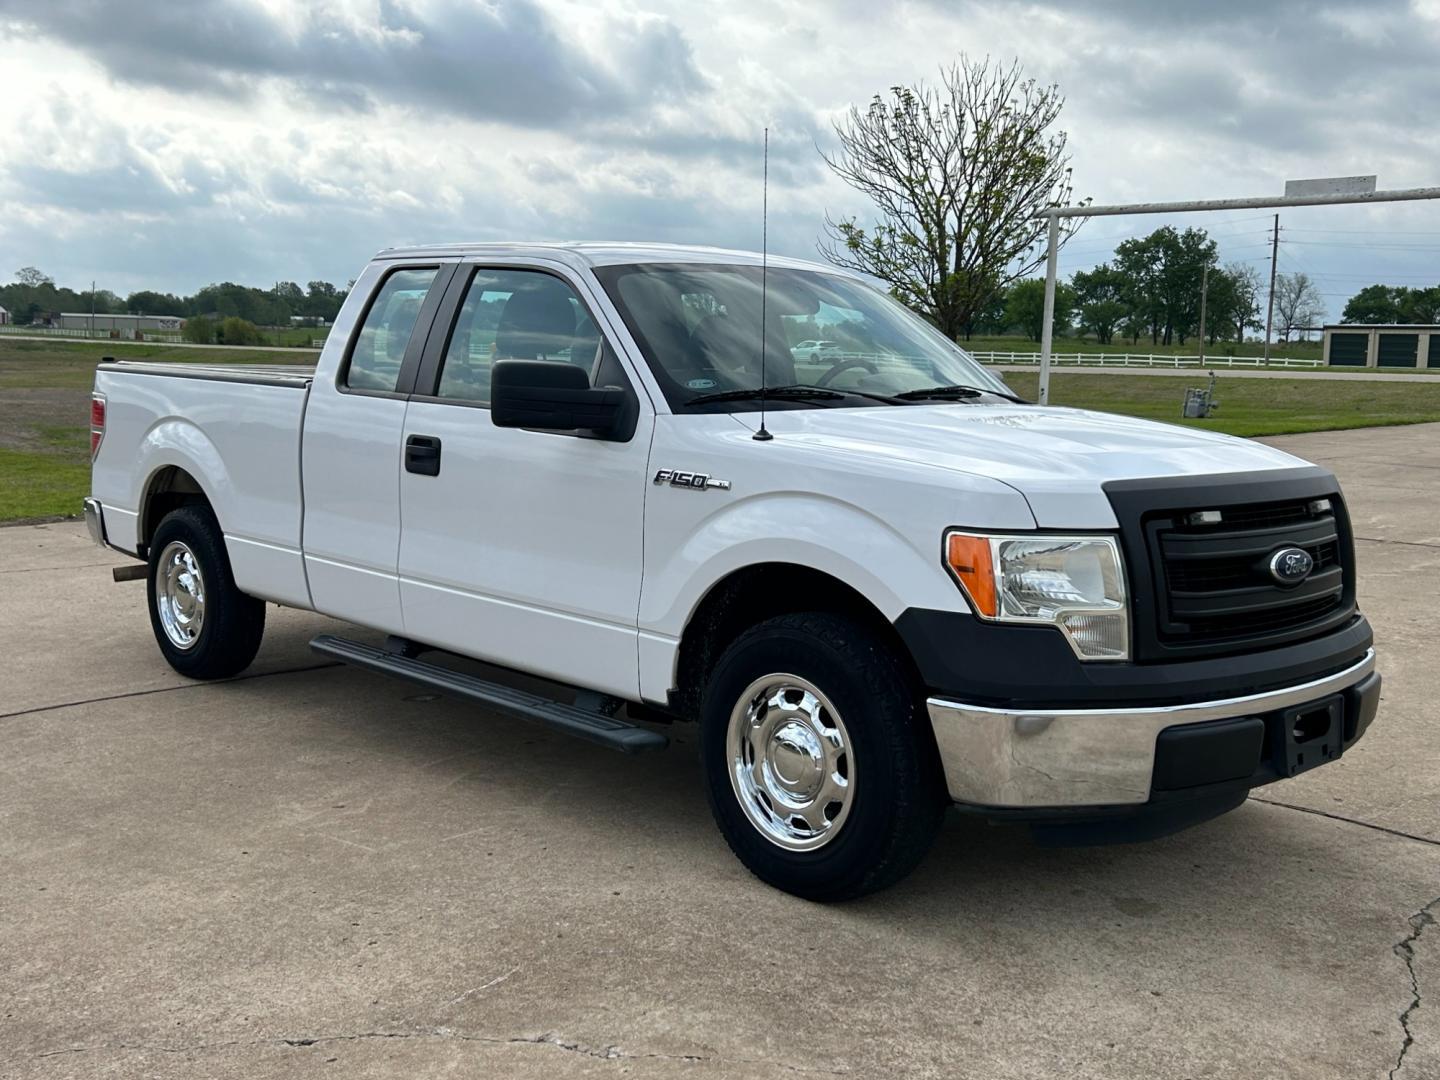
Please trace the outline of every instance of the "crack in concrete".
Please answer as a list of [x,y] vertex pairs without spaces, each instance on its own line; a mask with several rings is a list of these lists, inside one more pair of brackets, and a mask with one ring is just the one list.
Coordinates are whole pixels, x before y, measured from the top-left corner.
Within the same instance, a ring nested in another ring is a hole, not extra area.
[[1360,541],[1382,544],[1393,544],[1407,546],[1416,546],[1434,549],[1440,549],[1440,543],[1383,538],[1366,537],[1356,535],[1354,539]]
[[1398,1016],[1403,1035],[1403,1040],[1394,1066],[1388,1074],[1389,1080],[1395,1080],[1404,1066],[1405,1059],[1415,1040],[1410,1027],[1410,1018],[1421,1006],[1422,995],[1415,966],[1414,944],[1428,926],[1434,925],[1437,921],[1430,910],[1440,903],[1440,897],[1436,897],[1408,919],[1412,931],[1404,938],[1393,946],[1392,951],[1403,961],[1410,982],[1412,997],[1411,1002]]
[[616,1044],[593,1046],[547,1031],[536,1035],[504,1037],[465,1033],[444,1027],[414,1031],[365,1031],[347,1034],[240,1039],[175,1046],[124,1042],[91,1046],[66,1047],[33,1055],[37,1060],[70,1054],[83,1054],[107,1051],[136,1051],[170,1054],[184,1054],[244,1047],[277,1046],[304,1048],[330,1043],[372,1040],[450,1040],[500,1046],[509,1045],[543,1046],[606,1061],[662,1060],[693,1064],[731,1064],[757,1065],[794,1073],[839,1076],[848,1074],[848,1068],[816,1068],[760,1059],[727,1058],[720,1055],[670,1054],[655,1052],[627,1052]]
[[293,668],[235,676],[231,678],[140,690],[92,698],[38,706],[0,714],[1,720],[79,706],[172,692],[198,689],[206,687],[299,673],[304,673],[343,666],[339,661],[331,661]]
[[1248,797],[1250,801],[1301,812],[1369,829],[1389,835],[1430,845],[1440,847],[1440,840],[1391,828],[1384,826],[1306,806],[1260,797],[1252,794]]

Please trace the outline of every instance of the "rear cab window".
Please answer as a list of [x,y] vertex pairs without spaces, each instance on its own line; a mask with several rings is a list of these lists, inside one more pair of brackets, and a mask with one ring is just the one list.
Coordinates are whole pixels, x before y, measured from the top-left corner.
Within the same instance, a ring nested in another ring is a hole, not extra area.
[[342,376],[342,385],[349,389],[372,392],[393,393],[397,391],[405,355],[420,316],[422,306],[439,270],[437,266],[397,268],[388,274],[375,294],[351,346],[350,354]]

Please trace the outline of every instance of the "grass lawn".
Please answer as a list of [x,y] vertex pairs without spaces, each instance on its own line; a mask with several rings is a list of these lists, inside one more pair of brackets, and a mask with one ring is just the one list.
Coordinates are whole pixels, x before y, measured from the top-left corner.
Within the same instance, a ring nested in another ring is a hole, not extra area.
[[314,355],[216,350],[114,342],[92,344],[60,339],[42,342],[15,341],[0,338],[0,523],[78,515],[82,498],[88,493],[90,472],[88,424],[89,399],[96,365],[104,355],[123,359],[218,363],[314,363]]
[[[146,344],[11,341],[0,338],[0,523],[76,515],[89,486],[88,409],[95,365],[103,354],[130,359],[218,363],[314,363],[311,355],[161,347]],[[1216,394],[1222,406],[1212,420],[1181,420],[1178,414],[1185,387],[1206,382],[1200,371],[1194,381],[1168,376],[1081,374],[1061,369],[1052,375],[1052,403],[1139,416],[1245,436],[1434,421],[1440,421],[1440,381],[1422,383],[1356,378],[1342,380],[1218,378]],[[1036,372],[1008,374],[1007,381],[1018,393],[1033,399],[1038,386]]]
[[[1184,420],[1179,416],[1186,387],[1207,385],[1207,374],[1198,371],[1193,381],[1171,376],[1081,374],[1060,370],[1052,372],[1050,403],[1149,418],[1241,436],[1254,436],[1440,421],[1440,381],[1422,383],[1367,379],[1269,379],[1217,377],[1216,395],[1221,407],[1207,420]],[[1038,373],[1004,373],[1005,381],[1020,395],[1034,400],[1038,391]]]

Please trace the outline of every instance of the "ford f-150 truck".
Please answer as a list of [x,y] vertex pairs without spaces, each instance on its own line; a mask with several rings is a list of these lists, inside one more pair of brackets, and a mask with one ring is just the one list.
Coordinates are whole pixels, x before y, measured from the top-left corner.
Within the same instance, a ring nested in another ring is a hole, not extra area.
[[[1189,428],[1026,402],[930,325],[858,277],[825,266],[712,249],[613,244],[499,245],[384,250],[359,276],[314,367],[102,362],[92,401],[93,484],[85,515],[97,541],[146,561],[153,636],[171,667],[198,680],[234,676],[256,656],[268,603],[312,610],[377,631],[381,646],[324,634],[316,651],[631,753],[666,746],[665,723],[697,721],[709,805],[732,850],[760,879],[805,897],[838,900],[892,884],[922,859],[947,804],[989,820],[1027,821],[1059,842],[1148,838],[1236,808],[1251,788],[1339,759],[1368,728],[1380,698],[1370,626],[1357,609],[1353,539],[1342,492],[1331,473],[1261,444]],[[455,657],[487,661],[485,679]]]

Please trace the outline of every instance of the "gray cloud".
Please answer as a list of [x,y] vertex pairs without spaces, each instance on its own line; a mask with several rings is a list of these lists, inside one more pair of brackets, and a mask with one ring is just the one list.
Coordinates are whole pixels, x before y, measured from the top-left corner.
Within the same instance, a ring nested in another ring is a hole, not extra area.
[[359,25],[320,9],[310,13],[296,36],[261,8],[238,0],[193,0],[189,3],[114,4],[99,0],[0,0],[0,14],[11,33],[49,38],[87,52],[118,81],[244,99],[268,79],[286,80],[308,97],[355,111],[379,102],[411,104],[471,118],[553,127],[579,117],[623,113],[659,100],[683,100],[706,89],[687,40],[673,24],[660,19],[616,20],[606,30],[608,65],[561,37],[549,15],[532,0],[508,0],[493,7],[459,0],[435,0],[421,9],[400,0],[381,0],[377,22]]
[[[868,218],[869,206],[826,172],[814,148],[831,144],[829,118],[895,84],[930,78],[959,52],[1022,57],[1028,73],[1065,91],[1077,193],[1109,201],[1277,190],[1282,177],[1379,170],[1384,185],[1434,182],[1433,105],[1440,97],[1440,24],[1399,0],[1344,4],[1243,0],[1034,0],[1022,6],[987,0],[734,0],[723,9],[672,0],[372,0],[370,5],[306,0],[282,15],[252,0],[128,3],[99,0],[0,0],[0,91],[17,101],[25,136],[0,143],[0,248],[63,279],[188,291],[211,280],[348,279],[375,249],[393,244],[464,239],[643,239],[753,247],[760,243],[760,128],[770,125],[770,250],[810,257],[826,210]],[[1436,258],[1432,252],[1323,247],[1324,228],[1440,229],[1423,205],[1380,218],[1287,214],[1282,259],[1325,276],[1337,295],[1374,267],[1423,277]],[[1111,236],[1148,231],[1163,222],[1137,218],[1095,223],[1063,255],[1067,272],[1108,256]],[[1269,258],[1257,216],[1232,225],[1223,256]],[[661,6],[663,14],[634,15],[634,3]],[[1225,221],[1193,218],[1178,223],[1212,227]]]

